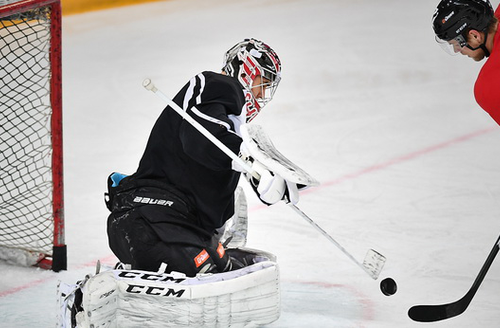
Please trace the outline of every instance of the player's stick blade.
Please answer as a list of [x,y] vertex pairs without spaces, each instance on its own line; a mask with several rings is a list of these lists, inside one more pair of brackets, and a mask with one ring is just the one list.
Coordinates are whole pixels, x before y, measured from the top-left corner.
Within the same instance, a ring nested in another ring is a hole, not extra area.
[[413,320],[419,322],[434,322],[451,318],[459,315],[464,312],[465,308],[459,303],[451,303],[453,304],[439,305],[417,305],[410,308],[408,312],[409,317]]
[[386,260],[385,256],[384,256],[378,252],[372,249],[369,249],[365,257],[363,262],[363,266],[365,270],[374,280],[378,279],[379,276],[385,264]]

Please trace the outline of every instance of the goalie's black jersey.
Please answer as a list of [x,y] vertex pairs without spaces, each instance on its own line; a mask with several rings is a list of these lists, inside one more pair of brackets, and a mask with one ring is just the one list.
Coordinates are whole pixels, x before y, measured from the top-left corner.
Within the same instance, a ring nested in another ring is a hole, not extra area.
[[[234,192],[241,174],[231,169],[232,160],[172,109],[167,106],[159,117],[152,130],[144,153],[137,171],[132,177],[136,179],[152,179],[173,185],[187,196],[188,200],[195,208],[201,227],[210,232],[223,225],[226,220],[231,217],[234,211]],[[245,102],[241,86],[237,80],[231,77],[211,72],[203,72],[189,81],[173,99],[183,109],[236,154],[238,154],[242,140],[238,134],[239,126],[245,122],[246,113],[243,109]]]

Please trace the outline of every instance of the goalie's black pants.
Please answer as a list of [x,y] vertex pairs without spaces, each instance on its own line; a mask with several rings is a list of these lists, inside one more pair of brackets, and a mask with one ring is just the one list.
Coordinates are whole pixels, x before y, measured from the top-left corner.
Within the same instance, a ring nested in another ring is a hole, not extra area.
[[158,271],[163,262],[167,265],[165,272],[177,271],[184,273],[188,276],[194,276],[198,273],[209,272],[215,273],[231,270],[231,262],[223,247],[215,236],[196,226],[196,218],[178,193],[162,186],[138,186],[135,182],[130,189],[126,181],[120,183],[117,189],[109,188],[110,196],[109,208],[113,211],[108,218],[107,227],[109,246],[121,262],[132,265],[132,269],[151,271]]

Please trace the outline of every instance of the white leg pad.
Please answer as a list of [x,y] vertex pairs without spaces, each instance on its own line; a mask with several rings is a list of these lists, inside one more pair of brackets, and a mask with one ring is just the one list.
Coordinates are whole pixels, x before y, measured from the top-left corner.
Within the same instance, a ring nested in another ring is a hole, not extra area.
[[267,260],[233,271],[217,274],[204,274],[191,278],[179,273],[169,274],[132,270],[112,270],[103,272],[89,279],[83,287],[83,312],[79,312],[76,316],[78,327],[190,327],[255,327],[271,323],[279,318],[280,310],[279,271],[276,261]]

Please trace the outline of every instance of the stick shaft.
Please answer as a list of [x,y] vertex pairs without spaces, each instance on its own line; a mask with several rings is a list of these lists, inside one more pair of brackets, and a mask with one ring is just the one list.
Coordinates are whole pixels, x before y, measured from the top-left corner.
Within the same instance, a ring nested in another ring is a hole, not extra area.
[[293,204],[289,204],[289,206],[305,220],[309,223],[332,243],[350,259],[357,265],[371,276],[372,276],[372,273],[352,256],[349,252],[330,235],[315,222],[306,214],[295,205]]
[[[233,152],[225,145],[212,135],[208,130],[195,120],[178,105],[161,91],[156,88],[150,79],[146,79],[143,83],[143,86],[154,93],[163,100],[175,111],[196,129],[212,142],[216,146],[228,156],[240,165],[245,171],[258,179],[260,178],[257,172],[254,171],[249,165]],[[332,237],[294,204],[289,204],[292,209],[308,222],[322,234],[363,270],[370,275],[373,279],[377,279],[379,275],[374,275],[371,271],[358,261],[348,252]]]
[[232,151],[224,144],[220,141],[213,135],[204,127],[172,100],[168,97],[161,91],[154,86],[150,79],[146,79],[143,83],[143,85],[146,89],[151,91],[164,101],[175,111],[189,123],[197,130],[201,133],[223,152],[233,160],[239,164],[243,169],[254,177],[258,178],[258,174],[244,161],[236,154]]

